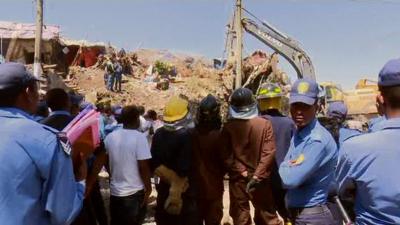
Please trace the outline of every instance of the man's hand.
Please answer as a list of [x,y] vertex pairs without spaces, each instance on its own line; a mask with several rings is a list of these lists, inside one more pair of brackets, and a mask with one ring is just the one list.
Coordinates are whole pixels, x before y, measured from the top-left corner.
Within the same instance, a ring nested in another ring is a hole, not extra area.
[[247,184],[246,188],[246,192],[250,194],[251,192],[255,191],[255,190],[260,183],[262,181],[259,179],[257,178],[259,177],[253,176]]
[[144,198],[141,206],[144,207],[149,203],[149,199],[152,192],[152,190],[151,186],[146,188],[145,187],[144,194]]
[[179,215],[181,212],[183,204],[183,201],[181,197],[181,192],[179,191],[171,191],[170,189],[169,195],[165,202],[164,207],[164,208],[166,211],[168,213],[172,215]]
[[247,171],[243,171],[241,174],[241,176],[247,178],[248,176],[248,172]]

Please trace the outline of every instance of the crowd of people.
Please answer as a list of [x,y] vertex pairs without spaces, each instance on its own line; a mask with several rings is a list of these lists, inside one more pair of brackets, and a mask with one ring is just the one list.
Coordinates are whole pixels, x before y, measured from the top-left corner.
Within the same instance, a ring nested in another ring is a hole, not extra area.
[[[211,94],[204,98],[194,111],[186,99],[176,96],[167,101],[162,117],[152,110],[145,111],[144,107],[132,105],[96,105],[96,109],[101,113],[100,128],[102,143],[89,158],[71,159],[71,153],[74,149],[61,131],[87,103],[83,99],[59,89],[49,90],[40,105],[37,80],[19,63],[5,63],[0,65],[0,166],[0,224],[20,225],[25,224],[109,224],[97,179],[98,172],[104,167],[110,173],[110,220],[112,225],[138,225],[143,223],[152,188],[152,177],[157,191],[155,217],[156,225],[220,225],[223,215],[223,192],[230,191],[229,212],[234,225],[262,225],[293,224],[330,225],[349,224],[349,219],[360,225],[375,224],[400,224],[400,182],[390,173],[396,170],[400,155],[398,141],[400,137],[400,59],[394,59],[385,64],[378,77],[380,94],[376,97],[381,116],[371,121],[369,132],[350,129],[347,125],[347,108],[343,102],[331,103],[327,109],[326,120],[318,118],[320,89],[318,83],[306,78],[295,81],[289,94],[290,118],[283,113],[285,95],[278,85],[271,83],[262,84],[255,95],[247,88],[237,88],[230,97],[227,120],[221,118],[221,102]],[[254,216],[250,216],[250,202],[254,207]],[[228,190],[224,190],[224,179],[228,179]],[[112,79],[110,69],[106,81]]]

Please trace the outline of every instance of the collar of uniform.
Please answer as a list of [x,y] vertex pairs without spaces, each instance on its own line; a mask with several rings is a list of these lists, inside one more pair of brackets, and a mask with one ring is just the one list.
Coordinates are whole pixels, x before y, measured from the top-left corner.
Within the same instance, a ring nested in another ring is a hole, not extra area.
[[314,120],[310,122],[307,126],[302,129],[297,131],[296,134],[296,136],[301,137],[299,138],[303,139],[309,135],[312,129],[316,126],[317,122],[317,121],[316,117]]
[[32,120],[33,119],[31,115],[30,115],[26,112],[18,108],[12,107],[0,107],[0,116],[12,118],[27,118]]
[[387,119],[380,122],[376,125],[375,131],[389,129],[400,129],[400,118],[395,118],[391,119]]
[[48,115],[51,116],[58,115],[62,115],[71,116],[70,112],[63,110],[55,110],[57,111],[53,111]]

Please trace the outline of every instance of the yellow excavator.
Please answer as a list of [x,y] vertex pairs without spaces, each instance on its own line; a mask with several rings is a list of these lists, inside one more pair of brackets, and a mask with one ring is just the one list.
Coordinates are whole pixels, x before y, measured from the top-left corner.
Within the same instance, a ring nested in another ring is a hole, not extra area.
[[328,104],[332,102],[339,101],[344,102],[344,94],[342,89],[341,86],[333,82],[321,82],[320,84],[323,88],[325,91],[325,102]]
[[377,115],[378,113],[376,105],[376,97],[379,92],[378,89],[377,82],[372,80],[366,79],[360,79],[357,83],[354,89],[348,90],[344,90],[337,84],[333,82],[321,82],[320,85],[324,88],[325,92],[325,101],[327,105],[332,102],[338,101],[343,102],[347,105],[348,109],[348,115],[353,117],[362,116],[368,119],[373,117]]
[[344,91],[344,101],[348,107],[348,114],[353,116],[357,116],[361,115],[369,119],[376,116],[378,112],[376,105],[376,97],[379,92],[378,89],[377,81],[366,79],[361,79],[356,83],[355,89]]
[[[280,31],[276,28],[268,23],[257,18],[247,10],[243,9],[246,12],[257,19],[257,22],[248,18],[242,18],[241,20],[242,26],[246,32],[250,34],[274,50],[278,54],[282,56],[292,65],[296,72],[298,78],[307,78],[315,80],[316,78],[315,70],[311,59],[304,49],[301,46],[299,42]],[[348,115],[363,115],[369,118],[376,115],[377,111],[375,103],[376,94],[378,93],[377,82],[366,79],[361,79],[357,84],[354,90],[345,91],[337,84],[333,82],[324,82],[320,83],[322,89],[325,94],[322,97],[324,108],[326,108],[332,102],[338,101],[345,102],[348,107]],[[258,86],[267,80],[265,79],[258,79],[260,83],[255,85]],[[244,86],[250,82],[246,81]],[[255,82],[257,80],[253,78]]]

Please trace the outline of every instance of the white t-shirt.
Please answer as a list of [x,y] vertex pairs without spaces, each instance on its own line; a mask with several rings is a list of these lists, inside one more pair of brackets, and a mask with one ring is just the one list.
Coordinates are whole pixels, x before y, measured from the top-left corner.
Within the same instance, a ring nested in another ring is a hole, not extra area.
[[146,120],[143,116],[141,116],[139,117],[140,123],[139,131],[140,130],[142,132],[146,132],[150,129],[151,125],[151,122]]
[[140,175],[137,160],[143,160],[150,159],[151,155],[148,143],[145,134],[142,133],[136,130],[124,129],[119,129],[109,134],[104,141],[105,143],[106,150],[109,156],[111,179],[110,185],[111,195],[122,197],[131,195],[139,191],[144,189],[144,185]]

